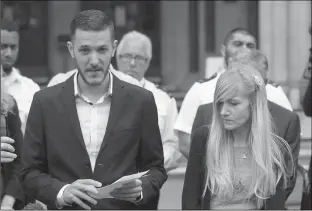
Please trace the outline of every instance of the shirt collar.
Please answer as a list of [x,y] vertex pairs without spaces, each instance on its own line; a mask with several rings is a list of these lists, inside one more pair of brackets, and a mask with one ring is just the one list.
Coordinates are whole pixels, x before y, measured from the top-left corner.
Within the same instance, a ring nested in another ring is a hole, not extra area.
[[[111,96],[113,93],[113,74],[112,74],[110,69],[108,70],[109,80],[109,86],[108,90],[110,91],[103,96]],[[80,96],[80,91],[78,85],[78,75],[79,71],[77,71],[74,76],[74,95],[76,96]]]
[[143,77],[139,82],[142,88],[143,87],[144,88],[145,87],[146,79]]
[[12,67],[12,71],[11,72],[9,75],[5,74],[5,73],[2,68],[1,66],[1,74],[6,82],[10,84],[13,83],[17,82],[21,82],[22,78],[22,75],[21,75],[19,70],[16,68]]

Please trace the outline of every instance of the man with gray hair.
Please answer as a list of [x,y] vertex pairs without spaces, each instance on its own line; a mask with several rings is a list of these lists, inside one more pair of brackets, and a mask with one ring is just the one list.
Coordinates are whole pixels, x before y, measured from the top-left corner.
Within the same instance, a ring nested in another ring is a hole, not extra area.
[[152,92],[155,98],[158,114],[158,123],[163,144],[164,158],[164,166],[167,171],[177,167],[178,165],[177,161],[180,154],[179,153],[178,139],[173,129],[174,124],[178,113],[175,99],[170,97],[167,93],[156,87],[156,85],[144,78],[145,74],[152,58],[152,44],[150,38],[140,32],[134,31],[130,31],[122,37],[116,51],[118,70],[137,79],[142,87]]
[[237,63],[249,65],[259,68],[261,71],[259,72],[263,78],[266,83],[268,81],[267,77],[268,69],[268,63],[267,59],[264,54],[263,54],[258,50],[248,51],[242,50],[238,50],[240,51],[235,52],[232,57],[229,58],[226,62],[226,64],[228,68],[236,64]]
[[267,57],[261,52],[260,51],[255,49],[256,50],[248,51],[240,50],[234,53],[232,57],[230,57],[226,63],[227,66],[235,65],[237,62],[250,65],[256,67],[256,68],[261,70],[260,73],[263,78],[265,83],[266,83],[266,91],[268,96],[268,100],[269,100],[291,111],[292,111],[292,108],[287,97],[284,93],[282,87],[276,84],[270,80],[268,78],[268,73],[269,69]]

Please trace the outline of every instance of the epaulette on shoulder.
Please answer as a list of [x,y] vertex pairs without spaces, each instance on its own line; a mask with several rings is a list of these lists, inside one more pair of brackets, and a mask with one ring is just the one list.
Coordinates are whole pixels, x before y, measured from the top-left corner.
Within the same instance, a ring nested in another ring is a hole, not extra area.
[[166,86],[161,85],[157,84],[156,87],[160,90],[164,92],[171,98],[173,97],[169,91],[166,87]]
[[173,98],[172,94],[168,92],[165,93],[170,97],[171,100]]
[[201,79],[196,82],[201,83],[207,82],[217,77],[217,73],[214,74],[210,77],[205,79]]
[[270,81],[269,79],[267,83],[272,85],[277,88],[277,87],[281,86],[279,84],[271,80]]

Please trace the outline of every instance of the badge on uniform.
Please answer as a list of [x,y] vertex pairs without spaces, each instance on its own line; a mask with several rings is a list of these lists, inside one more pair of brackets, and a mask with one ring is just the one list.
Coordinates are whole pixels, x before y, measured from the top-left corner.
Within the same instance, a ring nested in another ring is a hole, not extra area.
[[279,84],[274,81],[270,80],[267,80],[267,84],[269,84],[277,88],[279,86],[281,86]]
[[217,77],[218,73],[213,74],[211,77],[205,79],[201,79],[196,82],[201,83],[207,82]]
[[165,86],[161,85],[157,84],[159,85],[156,85],[156,87],[164,92],[171,98],[173,98],[172,94],[171,94],[169,89]]

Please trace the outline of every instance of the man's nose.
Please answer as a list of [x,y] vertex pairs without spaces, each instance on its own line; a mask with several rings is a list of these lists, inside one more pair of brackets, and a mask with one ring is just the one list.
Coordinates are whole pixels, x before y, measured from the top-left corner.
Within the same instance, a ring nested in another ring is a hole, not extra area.
[[130,61],[130,65],[133,66],[137,65],[136,64],[135,59],[133,56]]
[[90,59],[90,64],[93,66],[97,66],[99,63],[99,59],[96,53],[92,53]]
[[4,55],[8,57],[11,57],[12,55],[12,50],[9,46],[9,48],[6,48]]
[[246,51],[244,52],[249,53],[251,52],[251,49],[249,48],[247,43],[245,43],[242,47],[242,51]]

